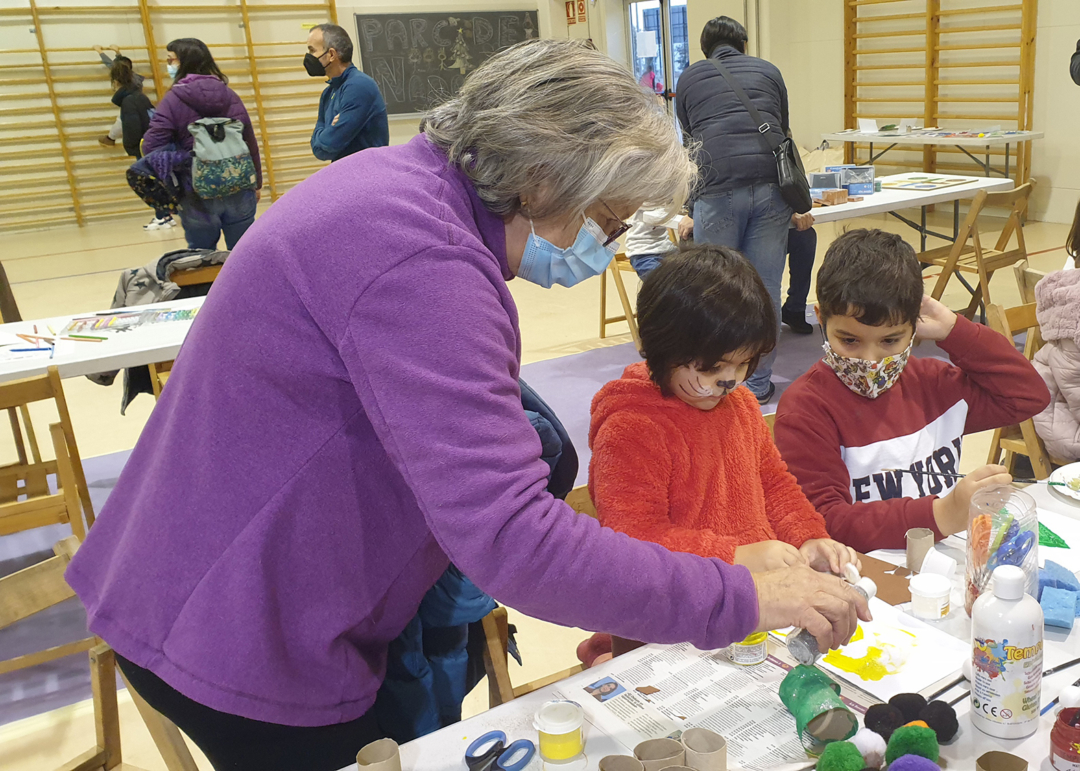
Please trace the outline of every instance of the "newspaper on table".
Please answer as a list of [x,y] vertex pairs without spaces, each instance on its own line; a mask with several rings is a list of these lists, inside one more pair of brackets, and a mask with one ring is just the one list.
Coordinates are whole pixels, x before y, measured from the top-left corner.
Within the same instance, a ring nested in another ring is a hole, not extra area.
[[[797,734],[794,718],[779,699],[778,688],[791,666],[781,645],[762,664],[748,667],[731,663],[725,650],[700,652],[687,643],[668,647],[646,646],[558,685],[559,696],[582,704],[589,722],[631,752],[638,743],[650,739],[679,735],[688,728],[703,727],[721,734],[727,741],[729,764],[735,769],[751,771],[783,769],[789,771],[811,768],[816,760],[808,756]],[[869,703],[844,699],[857,712],[864,713]]]

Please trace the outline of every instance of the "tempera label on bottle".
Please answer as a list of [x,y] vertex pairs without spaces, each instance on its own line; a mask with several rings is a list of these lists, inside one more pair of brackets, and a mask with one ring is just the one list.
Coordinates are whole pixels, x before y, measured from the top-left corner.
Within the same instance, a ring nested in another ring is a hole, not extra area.
[[975,676],[972,692],[972,713],[980,719],[1003,725],[1020,725],[1038,719],[1041,688],[1043,645],[1041,640],[1030,646],[1017,645],[1005,638],[1000,640],[975,638],[973,649],[973,669]]

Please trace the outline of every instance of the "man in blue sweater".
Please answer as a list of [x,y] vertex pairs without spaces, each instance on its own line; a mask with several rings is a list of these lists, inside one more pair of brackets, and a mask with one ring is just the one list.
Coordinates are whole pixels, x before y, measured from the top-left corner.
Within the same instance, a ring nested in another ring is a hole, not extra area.
[[387,115],[384,101],[375,81],[351,63],[353,47],[350,37],[342,27],[332,24],[322,24],[313,27],[309,35],[304,65],[308,74],[314,77],[329,76],[328,84],[320,99],[318,119],[311,138],[311,146],[314,156],[321,160],[335,161],[369,147],[381,147],[389,144]]

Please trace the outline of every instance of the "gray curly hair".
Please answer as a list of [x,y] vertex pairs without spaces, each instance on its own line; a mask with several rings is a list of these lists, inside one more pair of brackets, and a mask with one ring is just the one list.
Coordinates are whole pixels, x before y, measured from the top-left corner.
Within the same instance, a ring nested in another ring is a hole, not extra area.
[[640,87],[624,66],[576,41],[543,39],[518,44],[491,57],[467,78],[457,95],[427,113],[420,127],[471,180],[487,208],[502,217],[519,211],[523,197],[529,201],[529,214],[538,218],[577,216],[598,199],[627,205],[682,206],[698,173],[687,149],[680,144],[671,119],[653,96]]

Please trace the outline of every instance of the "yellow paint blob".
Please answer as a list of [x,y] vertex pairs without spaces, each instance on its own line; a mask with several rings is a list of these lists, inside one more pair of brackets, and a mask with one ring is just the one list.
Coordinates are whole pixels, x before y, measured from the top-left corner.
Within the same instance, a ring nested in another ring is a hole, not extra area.
[[859,657],[851,657],[838,650],[831,651],[824,657],[824,661],[840,670],[857,676],[864,680],[871,681],[878,681],[889,675],[898,673],[901,669],[886,652],[885,647],[868,646],[866,655]]

